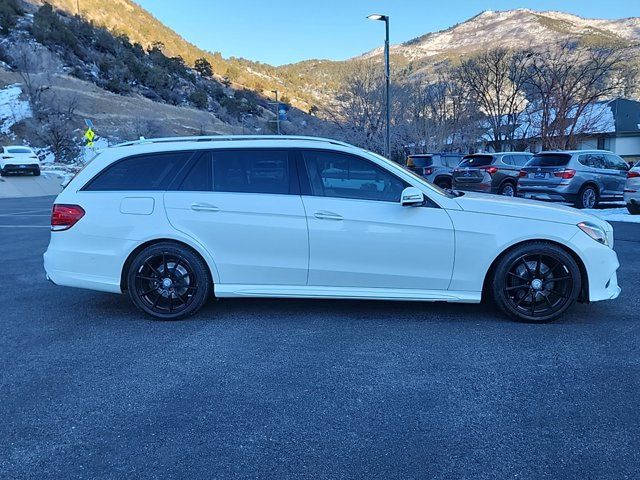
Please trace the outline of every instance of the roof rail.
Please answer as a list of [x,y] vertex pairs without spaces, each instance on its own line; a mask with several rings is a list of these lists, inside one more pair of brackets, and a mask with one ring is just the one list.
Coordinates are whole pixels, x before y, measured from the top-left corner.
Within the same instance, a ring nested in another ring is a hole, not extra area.
[[332,139],[320,137],[306,136],[267,135],[213,135],[211,136],[196,136],[174,137],[152,138],[151,139],[141,138],[138,140],[120,143],[112,146],[111,148],[132,146],[137,145],[163,143],[190,142],[204,142],[227,141],[240,141],[263,140],[288,140],[297,141],[295,140],[312,141],[327,143],[348,147],[353,147],[353,145],[347,143]]

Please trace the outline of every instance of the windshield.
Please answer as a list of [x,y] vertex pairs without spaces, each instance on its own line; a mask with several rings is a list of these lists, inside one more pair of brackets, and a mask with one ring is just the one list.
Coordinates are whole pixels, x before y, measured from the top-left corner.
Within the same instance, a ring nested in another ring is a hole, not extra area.
[[492,164],[493,160],[493,156],[487,155],[480,155],[476,156],[470,156],[464,157],[458,166],[461,167],[479,167],[488,166]]
[[451,192],[445,190],[427,181],[422,177],[418,175],[414,172],[408,168],[404,166],[391,161],[384,157],[374,152],[368,151],[366,152],[377,158],[384,161],[386,163],[392,163],[400,168],[407,173],[420,184],[426,186],[432,190],[436,193],[444,196],[448,198],[455,198],[459,196]]
[[544,154],[542,155],[536,155],[525,165],[528,167],[558,167],[567,165],[571,157],[570,155],[564,154]]
[[30,148],[22,147],[7,147],[6,149],[7,153],[22,154],[28,154],[33,153],[31,149]]
[[421,168],[428,167],[433,165],[433,158],[430,156],[409,156],[407,162],[407,167],[417,167]]

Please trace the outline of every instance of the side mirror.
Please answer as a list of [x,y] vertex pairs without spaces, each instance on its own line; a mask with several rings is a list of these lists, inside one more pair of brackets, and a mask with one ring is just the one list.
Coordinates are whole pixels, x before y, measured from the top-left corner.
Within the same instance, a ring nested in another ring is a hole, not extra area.
[[400,204],[403,206],[420,206],[424,204],[424,195],[421,190],[415,187],[407,187],[402,191]]

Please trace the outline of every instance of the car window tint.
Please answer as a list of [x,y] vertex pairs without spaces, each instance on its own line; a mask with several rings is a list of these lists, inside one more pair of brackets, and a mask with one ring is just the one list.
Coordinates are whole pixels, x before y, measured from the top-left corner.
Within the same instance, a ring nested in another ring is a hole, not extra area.
[[509,155],[506,155],[502,157],[502,162],[505,164],[510,165],[514,165],[514,161],[513,156]]
[[579,162],[584,165],[593,168],[600,168],[598,169],[606,168],[605,160],[605,156],[600,154],[588,154],[579,156]]
[[447,165],[448,166],[453,168],[458,166],[461,160],[461,157],[455,156],[448,156],[450,157],[446,157],[446,161]]
[[523,166],[527,164],[530,160],[533,157],[526,155],[513,155],[512,158],[515,166]]
[[477,156],[470,156],[464,157],[464,159],[460,162],[459,167],[477,167],[488,166],[493,163],[494,157],[489,155],[481,155]]
[[22,147],[8,147],[5,149],[7,153],[20,154],[30,154],[34,152],[31,149]]
[[304,158],[313,196],[319,196],[378,201],[399,202],[402,191],[406,185],[403,181],[372,162],[352,155],[326,151],[305,151]]
[[571,158],[571,155],[565,154],[544,154],[540,155],[534,155],[533,157],[527,164],[528,167],[557,167],[566,166]]
[[205,153],[195,162],[181,183],[179,190],[186,191],[212,191],[211,172],[211,153]]
[[614,155],[605,155],[605,162],[606,168],[611,169],[622,171],[627,171],[628,169],[627,163],[621,158]]
[[270,194],[289,194],[290,172],[288,156],[288,152],[283,150],[255,149],[245,150],[227,150],[215,151],[213,155],[213,177],[214,191],[223,192],[257,193]]
[[408,156],[407,166],[411,167],[412,166],[421,168],[428,167],[433,165],[433,157],[429,156]]
[[115,163],[97,175],[84,189],[90,191],[124,191],[128,190],[139,191],[151,191],[166,190],[169,185],[179,170],[191,156],[193,152],[170,152],[158,154],[140,155],[124,159]]

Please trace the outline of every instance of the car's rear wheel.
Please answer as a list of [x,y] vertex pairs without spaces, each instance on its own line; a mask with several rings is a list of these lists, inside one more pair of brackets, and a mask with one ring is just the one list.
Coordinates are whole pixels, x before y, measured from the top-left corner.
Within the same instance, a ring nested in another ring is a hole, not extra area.
[[498,194],[503,196],[514,197],[516,194],[516,187],[513,183],[509,182],[505,182],[507,183],[502,184],[498,190]]
[[590,209],[595,208],[598,202],[598,193],[595,187],[591,185],[585,185],[580,191],[577,196],[575,204],[576,208],[583,209]]
[[207,302],[211,289],[211,283],[208,272],[208,268],[200,256],[189,249],[177,244],[164,242],[147,247],[137,254],[130,265],[127,276],[127,287],[130,298],[135,305],[144,312],[158,319],[165,320],[179,320],[194,314]]
[[571,255],[558,246],[549,243],[535,242],[516,247],[501,258],[495,268],[492,282],[493,298],[500,309],[515,321],[538,323],[550,322],[557,319],[576,302],[581,290],[581,273],[576,261]]
[[628,210],[631,215],[640,215],[640,205],[637,204],[627,203],[627,205],[626,205]]

